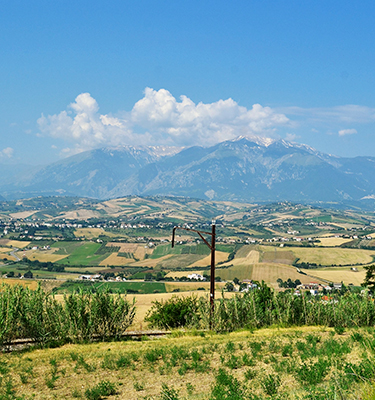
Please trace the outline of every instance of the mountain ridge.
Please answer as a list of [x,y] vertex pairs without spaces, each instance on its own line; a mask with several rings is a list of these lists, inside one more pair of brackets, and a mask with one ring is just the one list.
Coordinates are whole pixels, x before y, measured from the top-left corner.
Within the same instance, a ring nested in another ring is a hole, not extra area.
[[249,201],[322,201],[326,202],[355,201],[374,197],[375,177],[375,157],[363,157],[345,158],[323,153],[307,145],[265,138],[239,137],[233,140],[225,141],[209,147],[196,146],[185,148],[161,146],[123,146],[86,151],[24,174],[15,172],[11,178],[0,180],[0,194],[7,199],[54,195],[80,196],[103,199],[132,195],[152,195],[185,196],[216,200]]

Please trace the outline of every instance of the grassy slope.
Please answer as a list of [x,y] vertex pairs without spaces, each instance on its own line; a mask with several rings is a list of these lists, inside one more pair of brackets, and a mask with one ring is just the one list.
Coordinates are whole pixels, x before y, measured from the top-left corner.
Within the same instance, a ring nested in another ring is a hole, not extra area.
[[[374,351],[365,343],[372,340],[373,331],[360,329],[337,337],[332,330],[318,327],[302,327],[285,329],[264,329],[251,333],[246,331],[223,335],[170,337],[152,341],[99,343],[80,345],[67,345],[61,348],[37,350],[21,353],[2,354],[2,372],[5,381],[11,380],[16,395],[34,396],[39,399],[85,397],[85,391],[105,380],[114,384],[117,393],[107,399],[120,398],[130,400],[145,398],[160,399],[163,382],[178,392],[178,399],[197,400],[209,399],[219,368],[239,381],[233,387],[245,389],[263,399],[271,398],[266,394],[274,389],[278,399],[283,400],[340,398],[339,391],[347,398],[366,399],[363,381],[368,380],[359,376],[357,380],[354,374],[343,374],[345,361],[357,366],[367,357],[374,357]],[[305,361],[327,366],[306,374],[307,367],[302,365]],[[361,374],[372,374],[371,364]],[[320,397],[312,397],[313,392],[321,393]],[[276,386],[271,384],[267,385],[268,381],[277,382]]]

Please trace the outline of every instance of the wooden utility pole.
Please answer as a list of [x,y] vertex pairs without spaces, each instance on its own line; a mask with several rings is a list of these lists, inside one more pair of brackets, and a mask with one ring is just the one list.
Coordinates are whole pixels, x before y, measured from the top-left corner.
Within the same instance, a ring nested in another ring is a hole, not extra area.
[[[216,229],[216,222],[213,218],[212,223],[212,232],[199,231],[194,229],[186,228],[175,226],[172,232],[172,248],[174,247],[175,241],[175,232],[177,229],[195,232],[199,235],[205,244],[210,248],[211,252],[211,258],[210,281],[210,328],[212,328],[213,317],[214,311],[215,287],[215,251]],[[202,235],[203,234],[211,236],[211,243],[208,242]]]

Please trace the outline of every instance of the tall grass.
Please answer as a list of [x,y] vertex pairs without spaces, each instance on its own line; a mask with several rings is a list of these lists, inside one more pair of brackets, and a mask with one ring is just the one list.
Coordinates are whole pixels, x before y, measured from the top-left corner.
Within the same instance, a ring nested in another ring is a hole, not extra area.
[[[218,332],[229,331],[245,328],[259,328],[273,325],[286,326],[317,325],[336,327],[356,327],[375,326],[375,303],[371,297],[350,293],[325,301],[318,296],[309,296],[305,294],[297,296],[289,292],[281,292],[277,293],[263,283],[258,290],[236,295],[228,299],[222,298],[215,301],[215,308],[212,323],[213,329]],[[187,320],[185,326],[206,329],[210,326],[210,303],[205,298],[185,297],[184,303],[171,299],[168,303],[160,304],[150,310],[148,317],[153,326],[164,327],[168,326],[168,321],[163,319],[164,307],[171,308],[171,302],[175,301],[175,307],[180,305],[187,309],[197,308],[193,317]],[[178,315],[178,309],[173,311]]]
[[88,293],[80,292],[64,297],[64,302],[59,302],[51,295],[45,292],[39,287],[34,291],[21,286],[1,285],[0,290],[0,347],[15,340],[27,338],[39,343],[70,342],[89,340],[96,338],[105,339],[110,337],[119,338],[133,322],[135,314],[135,305],[119,295],[115,296],[106,292]]

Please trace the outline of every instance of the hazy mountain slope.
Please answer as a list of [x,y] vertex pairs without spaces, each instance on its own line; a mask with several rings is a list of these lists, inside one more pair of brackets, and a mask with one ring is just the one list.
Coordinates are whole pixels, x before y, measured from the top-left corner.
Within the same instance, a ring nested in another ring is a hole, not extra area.
[[13,192],[24,193],[30,195],[46,195],[61,194],[75,196],[85,196],[97,198],[106,198],[109,191],[120,181],[128,178],[135,172],[147,164],[156,161],[159,157],[147,148],[135,148],[130,146],[118,149],[100,149],[84,152],[62,160],[52,164],[39,170],[28,181],[22,180],[18,181],[11,187],[8,185],[2,189],[6,192]]
[[102,199],[120,197],[133,194],[144,195],[173,195],[220,200],[267,201],[283,200],[298,201],[318,201],[329,202],[356,201],[374,196],[375,178],[375,158],[371,157],[341,158],[321,153],[309,146],[282,141],[241,138],[236,140],[223,142],[211,147],[193,147],[177,152],[177,149],[150,147],[136,147],[126,146],[115,149],[101,149],[85,152],[65,159],[17,178],[17,173],[0,181],[0,193],[7,198],[18,198],[30,196],[59,194],[90,197]]
[[[131,185],[134,193],[151,195],[156,194],[191,196],[206,198],[258,201],[288,200],[335,201],[350,199],[358,199],[364,196],[370,189],[360,176],[346,173],[332,165],[337,163],[336,159],[331,163],[328,156],[321,157],[319,153],[307,147],[295,146],[283,141],[273,143],[267,146],[252,142],[246,139],[224,142],[210,148],[193,147],[182,151],[178,154],[161,162],[146,166],[133,176]],[[121,195],[120,187],[129,187],[130,182],[123,182],[112,192]]]

